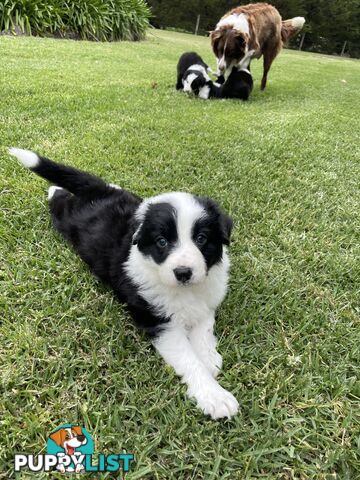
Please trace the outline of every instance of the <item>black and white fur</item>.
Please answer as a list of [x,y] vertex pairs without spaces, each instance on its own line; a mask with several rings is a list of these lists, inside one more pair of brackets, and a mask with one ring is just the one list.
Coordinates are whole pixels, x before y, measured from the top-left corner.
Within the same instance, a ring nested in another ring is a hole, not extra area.
[[221,87],[221,98],[234,98],[244,100],[248,100],[253,88],[253,81],[251,73],[247,68],[243,68],[233,67],[232,71],[225,82]]
[[200,98],[207,99],[211,96],[216,96],[218,86],[210,79],[208,73],[213,73],[210,68],[196,52],[186,52],[181,55],[177,65],[177,78],[176,89],[189,93],[193,93]]
[[203,99],[216,98],[231,98],[244,100],[248,100],[253,88],[253,81],[251,73],[247,68],[243,68],[233,67],[231,72],[226,81],[222,75],[216,83],[210,80],[205,82],[203,86],[199,90],[195,89],[194,93]]
[[49,206],[54,226],[72,246],[97,277],[109,284],[120,301],[125,302],[131,315],[137,326],[149,334],[156,349],[168,364],[172,366],[188,387],[188,395],[195,399],[199,408],[214,419],[234,416],[238,410],[238,402],[231,393],[222,388],[215,379],[222,365],[222,358],[216,350],[216,339],[213,332],[216,309],[224,298],[227,288],[229,261],[226,248],[229,243],[232,226],[232,220],[221,211],[213,200],[180,192],[172,192],[145,199],[91,175],[54,162],[30,151],[13,148],[9,152],[18,158],[24,166],[56,185],[49,188]]

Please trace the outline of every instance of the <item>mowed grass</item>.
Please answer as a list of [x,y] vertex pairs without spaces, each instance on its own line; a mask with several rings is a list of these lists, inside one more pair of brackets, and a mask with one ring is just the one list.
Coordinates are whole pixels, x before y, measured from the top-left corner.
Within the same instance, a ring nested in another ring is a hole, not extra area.
[[[216,64],[207,39],[176,33],[153,31],[145,42],[108,44],[33,38],[0,38],[1,141],[0,146],[1,197],[0,303],[1,317],[0,478],[14,478],[13,459],[14,452],[45,453],[48,432],[63,423],[72,422],[85,426],[95,438],[96,453],[134,452],[136,461],[126,479],[232,479],[357,479],[360,467],[359,440],[360,410],[359,366],[360,266],[359,62],[299,52],[283,51],[273,65],[266,92],[260,93],[261,61],[251,64],[256,84],[250,102],[198,100],[175,91],[175,69],[180,53],[196,49],[214,69]],[[219,311],[216,330],[225,364],[219,382],[233,393],[242,405],[239,415],[230,420],[214,422],[202,415],[185,395],[186,389],[132,324],[123,306],[116,302],[108,288],[98,283],[66,244],[51,228],[46,201],[46,182],[20,167],[6,152],[9,145],[33,149],[49,157],[85,169],[146,197],[168,190],[182,190],[215,197],[232,216],[235,224],[231,249],[232,268],[229,292]],[[48,475],[21,473],[17,478],[44,478]],[[85,474],[83,478],[108,478],[108,474]],[[52,473],[48,478],[64,478]]]

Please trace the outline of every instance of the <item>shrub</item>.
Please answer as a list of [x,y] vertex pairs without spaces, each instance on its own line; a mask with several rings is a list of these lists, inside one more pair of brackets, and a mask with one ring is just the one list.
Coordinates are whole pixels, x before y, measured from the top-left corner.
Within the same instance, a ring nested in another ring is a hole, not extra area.
[[144,38],[146,30],[149,25],[150,11],[144,0],[2,0],[0,4],[0,31],[12,31],[16,28],[27,34],[43,35],[70,36],[83,39],[107,41],[124,40],[140,40]]

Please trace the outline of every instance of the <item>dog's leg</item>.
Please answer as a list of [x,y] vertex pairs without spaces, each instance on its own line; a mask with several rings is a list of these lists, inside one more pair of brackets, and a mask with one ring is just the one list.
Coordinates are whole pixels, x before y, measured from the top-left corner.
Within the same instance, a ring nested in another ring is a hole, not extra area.
[[196,400],[198,407],[206,414],[210,415],[214,419],[226,417],[230,418],[238,412],[238,403],[234,396],[219,385],[196,354],[183,328],[178,326],[170,325],[167,329],[161,332],[153,342],[154,346],[167,363],[173,367],[177,373],[188,386],[188,395]]
[[276,57],[278,53],[279,49],[276,45],[271,45],[266,47],[263,54],[263,75],[261,83],[261,90],[264,90],[266,86],[267,80],[267,76],[273,61]]
[[222,366],[222,358],[216,349],[217,340],[213,332],[214,318],[210,318],[200,323],[191,330],[189,337],[190,342],[197,355],[214,378],[217,376]]

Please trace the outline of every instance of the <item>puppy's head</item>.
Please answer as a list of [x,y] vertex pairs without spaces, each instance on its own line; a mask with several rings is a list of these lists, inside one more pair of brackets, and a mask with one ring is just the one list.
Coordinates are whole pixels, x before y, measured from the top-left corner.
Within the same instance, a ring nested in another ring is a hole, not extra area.
[[184,287],[203,282],[211,268],[222,260],[223,246],[229,244],[232,225],[231,219],[221,211],[213,200],[206,198],[198,197],[185,193],[176,192],[162,195],[144,201],[138,210],[137,215],[140,224],[133,238],[134,248],[138,250],[138,257],[144,266],[144,270],[150,270],[157,280],[166,286],[175,287]]
[[224,72],[236,65],[243,59],[247,52],[248,48],[247,46],[249,38],[248,34],[234,29],[229,26],[225,26],[211,32],[210,34],[213,51],[218,60],[218,68],[220,72]]
[[208,79],[205,76],[201,71],[193,71],[190,67],[185,73],[183,79],[184,92],[193,93],[198,96],[200,90],[205,86]]

